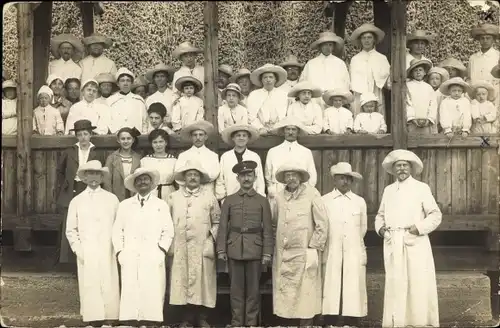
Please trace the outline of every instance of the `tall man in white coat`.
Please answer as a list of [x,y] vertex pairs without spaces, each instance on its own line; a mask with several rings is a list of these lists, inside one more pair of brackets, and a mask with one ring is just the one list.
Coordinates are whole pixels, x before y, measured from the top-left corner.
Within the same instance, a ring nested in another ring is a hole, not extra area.
[[354,180],[360,181],[363,177],[359,173],[353,172],[350,163],[340,162],[330,168],[330,173],[333,177],[335,187],[333,191],[323,196],[322,199],[326,207],[329,223],[329,233],[323,256],[323,262],[324,274],[322,311],[325,325],[341,326],[340,314],[343,318],[343,325],[354,327],[359,326],[359,318],[367,315],[366,263],[367,259],[364,239],[367,229],[367,208],[365,200],[351,191],[351,186]]
[[413,178],[412,175],[419,174],[423,169],[423,164],[419,157],[410,151],[398,149],[393,151],[387,155],[382,164],[385,171],[397,177],[397,181],[391,184],[384,189],[381,203],[375,221],[375,228],[377,233],[384,238],[384,263],[386,276],[385,282],[384,306],[382,327],[428,326],[439,327],[438,297],[434,261],[430,242],[428,234],[435,230],[441,222],[442,215],[428,185]]
[[121,284],[120,321],[135,321],[142,324],[159,323],[163,322],[163,310],[166,288],[166,280],[165,267],[166,255],[171,245],[174,235],[174,229],[169,208],[166,202],[156,196],[156,188],[159,182],[160,176],[158,171],[145,168],[138,168],[135,172],[126,177],[124,183],[126,188],[137,195],[120,202],[113,230],[113,244],[121,270]]
[[105,175],[109,174],[108,168],[103,168],[101,162],[97,160],[92,160],[82,165],[77,172],[78,177],[87,185],[86,189],[70,201],[68,211],[66,229],[65,233],[71,248],[77,257],[78,283],[80,299],[80,311],[83,321],[96,326],[118,320],[120,299],[119,292],[119,282],[118,269],[112,243],[112,229],[119,202],[116,196],[100,187]]

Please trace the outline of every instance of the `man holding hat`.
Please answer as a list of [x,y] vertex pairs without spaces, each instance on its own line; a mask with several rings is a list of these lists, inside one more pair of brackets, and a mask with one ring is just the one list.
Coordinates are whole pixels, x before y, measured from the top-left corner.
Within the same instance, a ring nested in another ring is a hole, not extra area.
[[273,230],[270,207],[269,203],[265,197],[257,193],[253,187],[256,177],[257,162],[249,160],[240,162],[233,166],[232,171],[236,176],[241,188],[235,193],[229,195],[223,203],[217,241],[217,249],[218,259],[228,262],[230,281],[230,295],[232,314],[231,327],[259,326],[260,294],[259,284],[263,265],[267,267],[271,262],[273,247]]
[[290,161],[281,165],[277,171],[275,177],[276,181],[284,185],[284,189],[276,195],[276,201],[273,210],[273,224],[276,228],[275,243],[275,249],[273,257],[273,308],[274,314],[284,319],[281,326],[312,326],[314,316],[321,313],[322,295],[322,284],[321,253],[324,249],[328,234],[328,219],[325,206],[317,189],[307,183],[311,176],[301,163]]
[[138,321],[141,325],[154,323],[157,325],[163,321],[163,310],[166,288],[166,256],[174,236],[174,229],[169,208],[166,202],[156,196],[156,188],[159,182],[160,176],[159,171],[146,168],[138,168],[135,172],[126,177],[124,183],[126,188],[136,195],[123,201],[119,204],[113,231],[112,239],[118,262],[121,268],[121,282],[120,321]]
[[343,318],[343,325],[351,326],[360,326],[359,318],[367,315],[366,263],[367,258],[364,239],[367,229],[367,208],[365,200],[351,191],[351,186],[354,180],[359,181],[363,178],[361,174],[352,171],[351,164],[344,162],[340,162],[330,168],[330,173],[333,178],[335,187],[333,191],[323,196],[322,199],[326,207],[329,223],[327,246],[322,258],[324,272],[322,312],[324,316],[324,325],[342,326],[339,321],[341,314]]
[[220,211],[218,203],[212,191],[201,187],[201,183],[206,183],[211,179],[198,161],[189,161],[175,171],[175,180],[185,183],[178,190],[169,195],[168,202],[174,223],[175,233],[171,251],[173,255],[170,288],[170,305],[183,306],[183,322],[180,327],[187,327],[191,324],[195,327],[210,327],[206,320],[207,316],[205,308],[215,308],[217,294],[215,244],[218,234]]
[[428,235],[438,227],[442,219],[442,215],[428,185],[413,178],[413,176],[422,172],[423,168],[422,161],[411,151],[399,149],[389,153],[383,161],[382,166],[386,172],[396,176],[397,181],[387,186],[384,190],[380,206],[375,221],[375,230],[384,240],[385,291],[382,327],[428,326],[439,327],[439,320],[438,301],[435,268],[431,246]]
[[82,68],[74,61],[80,59],[84,51],[83,46],[81,41],[73,35],[69,34],[61,34],[52,38],[50,45],[50,50],[55,59],[48,64],[48,75],[52,75],[60,76],[64,81],[69,78],[75,78],[80,79],[82,74]]
[[107,105],[107,99],[116,91],[117,87],[116,80],[115,76],[110,73],[101,73],[96,76],[95,80],[98,82],[99,86],[99,91],[100,97],[96,99],[96,101],[102,104]]
[[131,92],[132,85],[136,76],[127,68],[121,67],[116,74],[119,91],[108,98],[107,103],[110,108],[110,118],[109,128],[112,134],[115,134],[121,127],[134,127],[142,133],[147,133],[148,127],[148,116],[144,99],[142,97]]
[[77,258],[78,278],[80,301],[80,312],[84,322],[92,322],[94,326],[100,326],[95,323],[111,320],[118,320],[120,298],[118,268],[112,242],[112,229],[119,202],[115,195],[101,188],[104,176],[110,173],[98,160],[91,160],[80,167],[77,173],[79,177],[87,186],[85,190],[71,200],[68,211],[66,228],[65,232],[71,248]]
[[115,75],[117,71],[114,61],[110,59],[103,54],[104,50],[110,48],[113,43],[111,39],[105,36],[97,34],[92,34],[92,35],[84,38],[83,41],[84,46],[87,47],[89,55],[80,61],[80,65],[82,69],[81,81],[85,81],[89,79],[93,79],[101,73],[108,73]]
[[173,52],[173,57],[174,57],[182,62],[182,66],[175,73],[173,77],[172,86],[173,92],[177,94],[177,98],[183,92],[177,89],[175,85],[178,78],[189,75],[193,76],[204,84],[204,67],[200,65],[196,65],[196,59],[197,55],[203,53],[203,50],[199,48],[194,46],[191,42],[182,42]]
[[166,110],[166,115],[164,119],[164,123],[171,128],[172,110],[172,104],[175,98],[173,91],[168,87],[168,83],[172,80],[175,70],[173,67],[168,66],[161,62],[152,69],[147,71],[146,75],[145,75],[148,82],[156,84],[157,91],[150,95],[146,100],[146,106],[148,111],[152,103],[161,103],[165,106]]

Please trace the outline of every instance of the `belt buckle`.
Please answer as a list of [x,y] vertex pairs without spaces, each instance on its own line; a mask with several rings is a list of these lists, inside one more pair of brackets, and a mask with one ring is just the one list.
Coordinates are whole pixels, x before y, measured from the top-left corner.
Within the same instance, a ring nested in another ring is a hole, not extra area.
[[244,227],[242,228],[241,229],[242,234],[243,233],[248,231],[248,228]]

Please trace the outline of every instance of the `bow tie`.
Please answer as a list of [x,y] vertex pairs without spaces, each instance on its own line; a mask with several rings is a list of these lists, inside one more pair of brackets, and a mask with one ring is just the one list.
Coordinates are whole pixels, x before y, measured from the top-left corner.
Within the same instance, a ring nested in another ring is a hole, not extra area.
[[194,197],[198,197],[200,193],[200,189],[199,188],[195,190],[190,190],[186,188],[185,189],[185,196],[189,197],[194,196]]

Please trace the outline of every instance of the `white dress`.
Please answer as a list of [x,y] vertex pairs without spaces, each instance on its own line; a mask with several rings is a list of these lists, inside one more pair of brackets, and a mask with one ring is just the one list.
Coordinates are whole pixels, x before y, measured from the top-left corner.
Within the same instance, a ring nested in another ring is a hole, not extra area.
[[168,153],[166,157],[154,157],[154,155],[148,155],[141,159],[141,167],[155,169],[160,173],[160,179],[156,195],[163,200],[167,201],[170,194],[175,191],[174,182],[174,170],[177,159],[176,157]]

